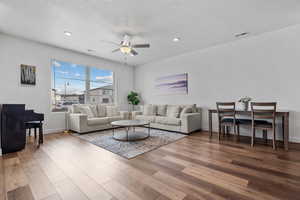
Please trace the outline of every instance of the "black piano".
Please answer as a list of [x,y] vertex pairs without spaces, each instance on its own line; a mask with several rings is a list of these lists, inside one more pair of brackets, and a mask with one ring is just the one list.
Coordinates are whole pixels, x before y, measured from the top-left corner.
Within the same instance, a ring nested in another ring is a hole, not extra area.
[[43,128],[44,114],[36,113],[32,110],[25,110],[25,104],[0,104],[0,124],[1,144],[2,152],[3,154],[8,153],[15,152],[21,150],[25,148],[26,140],[26,128],[31,124],[39,126],[39,144],[43,142]]

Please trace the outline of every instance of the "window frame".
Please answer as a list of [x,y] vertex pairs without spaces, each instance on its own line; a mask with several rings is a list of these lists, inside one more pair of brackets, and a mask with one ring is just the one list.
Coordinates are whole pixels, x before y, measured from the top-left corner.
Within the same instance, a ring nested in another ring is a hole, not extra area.
[[[51,58],[50,61],[50,69],[51,77],[50,96],[50,112],[53,113],[67,113],[68,111],[69,110],[63,111],[53,111],[52,106],[52,90],[55,89],[55,80],[54,76],[53,65],[54,61],[63,62],[71,64],[75,64],[74,62],[71,62],[59,59]],[[117,88],[117,82],[115,78],[116,77],[115,73],[116,72],[111,69],[105,68],[100,68],[96,66],[92,66],[83,64],[76,64],[77,65],[83,66],[90,69],[93,68],[101,70],[106,70],[111,72],[113,81],[112,80],[113,90],[112,88],[113,96],[112,94],[113,98],[112,104],[116,104],[117,100],[117,93],[118,95]],[[85,82],[89,80],[86,77]],[[100,102],[96,104],[102,104],[104,103]],[[85,90],[83,91],[86,91],[86,87]],[[86,104],[86,103],[87,102],[83,103]],[[106,103],[109,104],[111,103]],[[91,80],[90,81],[91,83]]]

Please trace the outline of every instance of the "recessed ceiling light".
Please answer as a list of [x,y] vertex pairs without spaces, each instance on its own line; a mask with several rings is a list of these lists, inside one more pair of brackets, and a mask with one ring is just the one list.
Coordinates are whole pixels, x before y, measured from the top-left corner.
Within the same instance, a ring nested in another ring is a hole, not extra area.
[[64,35],[69,36],[73,35],[72,34],[72,33],[68,31],[64,31]]
[[182,39],[179,37],[175,37],[173,40],[173,42],[178,42]]
[[238,37],[236,38],[240,37],[245,36],[249,34],[249,32],[243,32],[241,33],[235,34],[235,37]]

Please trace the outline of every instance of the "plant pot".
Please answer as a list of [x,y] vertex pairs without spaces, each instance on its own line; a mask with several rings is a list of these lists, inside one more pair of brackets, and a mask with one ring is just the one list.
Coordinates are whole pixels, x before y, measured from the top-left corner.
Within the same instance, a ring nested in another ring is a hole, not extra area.
[[244,111],[248,111],[249,106],[249,102],[241,102],[241,109]]

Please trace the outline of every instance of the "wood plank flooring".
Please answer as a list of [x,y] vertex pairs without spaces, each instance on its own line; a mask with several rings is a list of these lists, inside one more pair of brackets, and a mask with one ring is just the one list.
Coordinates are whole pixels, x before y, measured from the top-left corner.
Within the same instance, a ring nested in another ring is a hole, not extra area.
[[207,132],[198,132],[173,143],[129,160],[65,133],[46,135],[44,144],[38,150],[33,144],[33,138],[30,138],[25,150],[0,157],[0,200],[81,200],[186,200],[209,199],[236,199],[240,200],[259,199],[300,199],[300,151],[291,149],[288,153],[280,149],[274,152],[270,146],[258,145],[254,148],[250,148],[250,141],[236,143],[232,137],[227,138],[219,142],[216,136],[210,141]]

